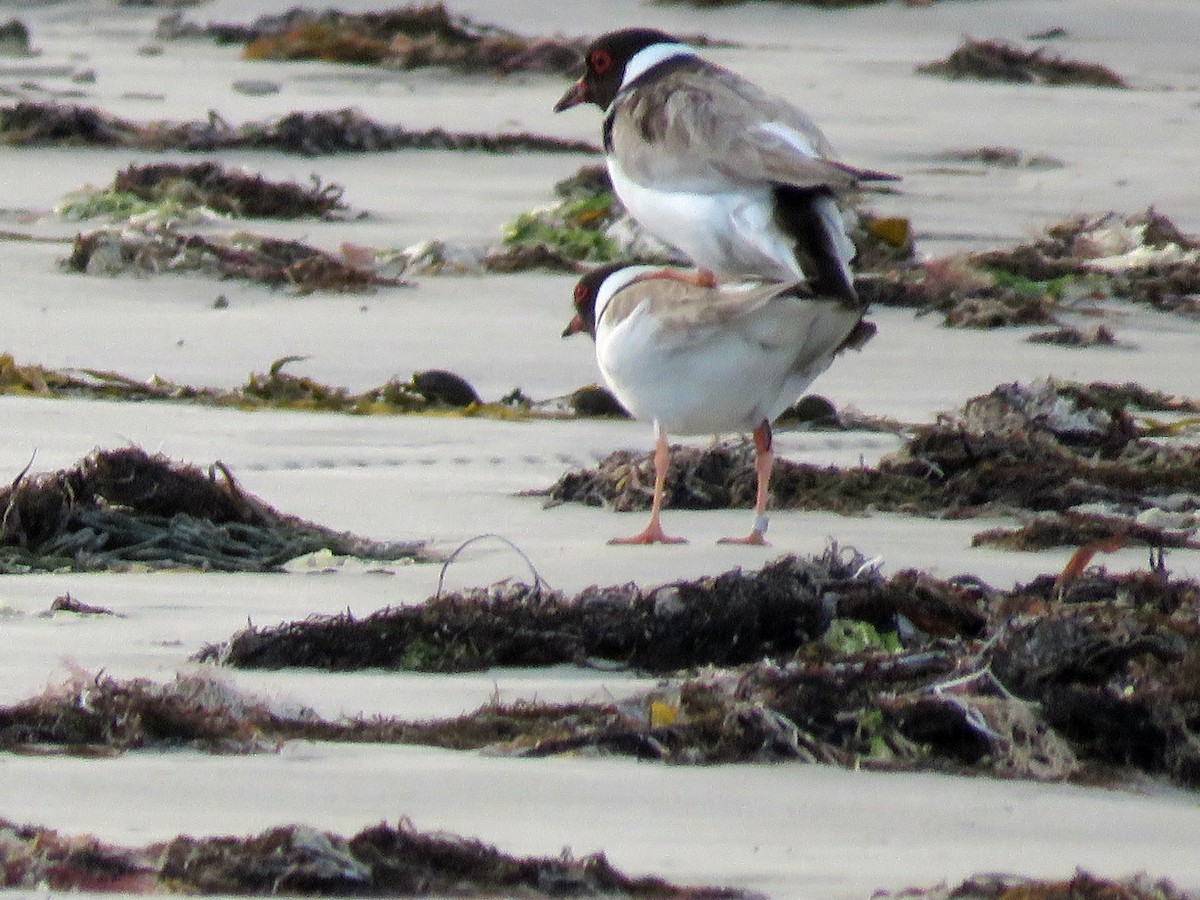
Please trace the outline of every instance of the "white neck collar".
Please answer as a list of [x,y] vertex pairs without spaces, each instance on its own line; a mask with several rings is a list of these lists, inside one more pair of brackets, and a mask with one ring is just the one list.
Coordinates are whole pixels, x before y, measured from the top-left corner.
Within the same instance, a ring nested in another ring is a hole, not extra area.
[[621,85],[622,89],[657,64],[676,58],[694,57],[698,54],[691,46],[681,43],[655,43],[644,48],[633,55],[626,65]]
[[652,272],[659,271],[664,267],[649,265],[633,265],[615,271],[604,280],[597,292],[594,314],[594,327],[597,331],[602,318],[615,294],[640,278]]

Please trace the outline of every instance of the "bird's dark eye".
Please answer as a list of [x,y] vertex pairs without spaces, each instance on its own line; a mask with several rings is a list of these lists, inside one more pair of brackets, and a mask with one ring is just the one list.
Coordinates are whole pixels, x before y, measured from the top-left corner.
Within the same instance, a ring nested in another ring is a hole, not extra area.
[[593,50],[589,56],[589,68],[597,75],[604,75],[611,67],[613,63],[613,59],[610,53],[604,50]]
[[574,301],[577,306],[581,306],[584,302],[587,296],[588,292],[587,288],[581,283],[576,286],[574,290]]

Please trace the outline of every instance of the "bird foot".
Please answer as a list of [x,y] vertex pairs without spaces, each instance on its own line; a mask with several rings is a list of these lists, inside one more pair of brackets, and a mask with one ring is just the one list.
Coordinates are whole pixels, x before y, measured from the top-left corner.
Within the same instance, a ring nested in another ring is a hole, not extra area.
[[761,512],[756,515],[755,523],[752,530],[746,538],[722,538],[716,543],[721,544],[729,544],[759,546],[770,546],[764,537],[768,526],[768,517],[765,513]]
[[616,537],[607,542],[611,545],[649,545],[658,543],[665,544],[683,544],[688,542],[685,538],[666,535],[658,523],[653,522],[638,534],[630,537]]
[[762,533],[756,530],[751,532],[747,537],[741,538],[726,537],[718,540],[717,544],[730,545],[770,546]]
[[713,289],[718,286],[718,281],[714,273],[708,269],[700,268],[692,270],[686,270],[667,267],[653,274],[653,278],[666,278],[697,287]]

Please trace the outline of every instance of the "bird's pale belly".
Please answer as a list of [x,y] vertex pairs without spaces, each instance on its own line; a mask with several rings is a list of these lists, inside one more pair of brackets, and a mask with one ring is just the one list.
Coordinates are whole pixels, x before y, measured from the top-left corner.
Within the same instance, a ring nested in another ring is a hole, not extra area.
[[601,355],[598,361],[606,382],[625,407],[640,421],[659,421],[668,432],[681,435],[699,435],[753,430],[765,419],[772,420],[798,398],[812,378],[828,365],[827,359],[803,374],[791,371],[791,366],[783,362],[773,371],[763,365],[764,359],[748,360],[737,352],[724,353],[719,345],[700,353],[664,354],[610,353]]
[[749,276],[789,281],[805,277],[795,258],[794,248],[775,223],[773,216],[773,197],[769,188],[747,194],[742,192],[707,193],[650,189],[629,179],[610,158],[609,171],[616,193],[633,217],[657,238],[681,250],[698,266],[708,269],[723,277]]

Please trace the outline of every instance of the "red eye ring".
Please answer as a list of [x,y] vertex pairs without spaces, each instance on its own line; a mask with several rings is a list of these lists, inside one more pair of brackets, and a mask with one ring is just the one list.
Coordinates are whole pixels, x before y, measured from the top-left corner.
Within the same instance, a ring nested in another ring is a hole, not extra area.
[[611,67],[613,63],[613,59],[610,53],[604,50],[593,50],[589,57],[589,68],[597,75],[604,75]]
[[574,299],[577,304],[582,304],[587,297],[588,289],[582,284],[577,284],[574,290]]

